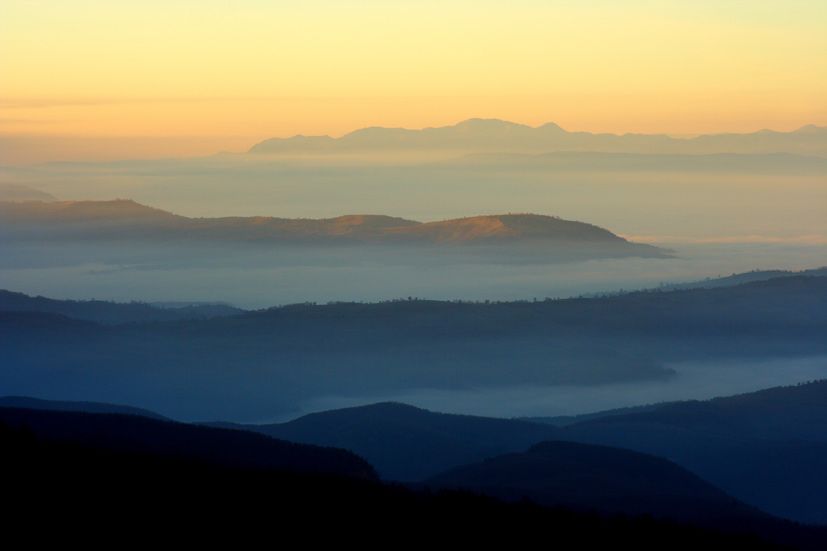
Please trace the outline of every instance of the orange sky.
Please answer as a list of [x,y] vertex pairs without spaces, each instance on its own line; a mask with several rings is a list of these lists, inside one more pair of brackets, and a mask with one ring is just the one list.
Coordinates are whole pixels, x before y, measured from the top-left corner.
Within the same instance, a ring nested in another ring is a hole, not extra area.
[[686,134],[771,128],[788,131],[809,123],[827,125],[827,4],[821,0],[684,1],[604,0],[563,1],[517,0],[508,3],[485,0],[336,0],[272,1],[258,0],[155,0],[107,2],[100,0],[0,0],[0,162],[172,156],[243,150],[263,138],[301,133],[338,135],[360,127],[376,125],[418,128],[450,124],[471,117],[499,118],[535,125],[553,121],[570,130]]

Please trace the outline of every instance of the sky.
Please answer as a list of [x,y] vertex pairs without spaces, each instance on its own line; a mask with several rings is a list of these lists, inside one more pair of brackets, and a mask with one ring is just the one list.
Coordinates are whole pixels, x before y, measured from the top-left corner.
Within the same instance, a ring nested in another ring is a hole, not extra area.
[[337,136],[358,128],[377,125],[416,128],[451,124],[470,117],[502,118],[535,126],[552,120],[567,129],[608,132],[660,132],[678,135],[719,132],[746,132],[767,128],[791,130],[807,124],[827,125],[827,3],[822,0],[579,0],[359,0],[71,0],[0,0],[0,146],[17,162],[194,155],[243,150],[265,137],[324,134]]

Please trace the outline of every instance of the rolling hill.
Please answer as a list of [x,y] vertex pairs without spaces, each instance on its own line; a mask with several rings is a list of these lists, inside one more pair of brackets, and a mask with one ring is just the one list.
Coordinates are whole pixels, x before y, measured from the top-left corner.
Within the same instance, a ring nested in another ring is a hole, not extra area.
[[[603,412],[565,419],[565,426],[553,426],[524,421],[437,413],[397,403],[383,403],[311,414],[286,423],[259,425],[213,423],[219,426],[256,432],[293,442],[347,449],[367,459],[384,479],[415,481],[431,480],[439,487],[466,487],[513,499],[533,488],[527,495],[541,503],[583,507],[600,505],[605,511],[652,512],[657,493],[670,485],[624,477],[606,482],[606,472],[564,474],[561,469],[556,478],[546,473],[542,449],[529,451],[530,457],[521,457],[525,449],[545,441],[556,441],[555,459],[548,464],[557,472],[563,458],[576,456],[560,442],[587,444],[585,457],[568,466],[585,468],[600,457],[611,459],[621,449],[662,457],[695,474],[736,499],[774,515],[808,523],[825,524],[827,486],[822,475],[827,466],[827,380],[702,401],[677,402]],[[49,409],[99,410],[101,405],[44,403]],[[524,461],[540,470],[512,468]],[[491,458],[511,454],[504,462],[486,463]],[[440,477],[457,468],[461,474],[451,482],[452,476]],[[608,446],[614,450],[597,452],[590,446]],[[585,486],[560,486],[572,479]],[[624,468],[623,456],[618,456],[618,468]],[[499,475],[509,483],[496,484]],[[643,493],[633,499],[633,489]],[[624,496],[613,504],[612,496]]]
[[424,223],[382,215],[349,215],[325,219],[292,219],[264,217],[188,218],[126,200],[88,201],[0,203],[0,226],[4,231],[3,240],[84,240],[94,242],[110,240],[138,240],[239,242],[257,244],[330,245],[337,244],[492,245],[547,244],[558,247],[590,249],[599,255],[664,256],[668,251],[648,245],[632,243],[602,228],[582,222],[564,220],[556,217],[532,214],[488,215]]
[[556,431],[544,425],[503,419],[436,413],[400,403],[379,403],[367,406],[342,409],[307,415],[286,423],[261,425],[238,425],[238,427],[291,441],[349,449],[367,459],[385,480],[418,481],[446,469],[510,451],[520,450],[536,442],[553,437]]
[[753,393],[710,400],[669,403],[636,412],[611,412],[560,428],[559,439],[620,447],[665,457],[689,469],[731,494],[770,513],[806,522],[827,523],[827,484],[822,474],[827,467],[827,439],[824,428],[827,424],[827,381],[819,381],[796,386],[775,388]]
[[287,423],[268,425],[245,425],[241,427],[294,441],[336,446],[356,452],[371,461],[383,477],[407,480],[425,479],[464,463],[476,463],[497,455],[519,452],[546,439],[622,448],[669,459],[746,503],[771,513],[804,522],[827,523],[827,486],[822,475],[827,465],[827,381],[816,382],[703,401],[677,402],[602,412],[554,421],[562,426],[547,426],[544,431],[536,422],[440,414],[400,404],[379,404],[312,414]]
[[719,523],[732,526],[742,522],[759,522],[766,517],[757,510],[737,501],[698,477],[675,464],[657,457],[621,449],[557,441],[537,443],[526,451],[491,457],[482,461],[455,468],[428,479],[425,484],[433,487],[470,489],[508,500],[530,499],[541,505],[592,510],[613,514],[648,515],[676,520]]

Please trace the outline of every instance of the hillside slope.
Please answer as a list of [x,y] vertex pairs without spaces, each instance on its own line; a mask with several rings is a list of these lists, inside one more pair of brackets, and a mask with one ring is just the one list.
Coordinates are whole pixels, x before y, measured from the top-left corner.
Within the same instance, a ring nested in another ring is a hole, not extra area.
[[709,400],[669,403],[643,411],[600,416],[559,429],[560,439],[626,448],[665,457],[693,471],[731,494],[774,514],[808,522],[827,523],[827,485],[823,473],[827,467],[827,380]]
[[374,405],[335,410],[307,415],[286,423],[263,425],[242,425],[241,427],[286,440],[348,449],[364,457],[375,466],[382,477],[391,480],[417,481],[451,467],[510,451],[520,450],[536,442],[553,437],[556,431],[548,426],[503,419],[436,413],[404,404],[392,403],[379,403]]

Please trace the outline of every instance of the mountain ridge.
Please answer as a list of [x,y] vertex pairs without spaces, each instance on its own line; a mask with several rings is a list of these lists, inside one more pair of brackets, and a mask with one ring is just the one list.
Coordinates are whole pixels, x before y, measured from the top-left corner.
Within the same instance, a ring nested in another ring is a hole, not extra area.
[[633,243],[605,229],[592,224],[539,214],[493,214],[427,222],[376,214],[352,214],[320,219],[259,216],[245,217],[191,218],[144,205],[128,199],[117,199],[109,201],[69,201],[16,203],[0,202],[0,226],[6,230],[7,238],[25,239],[78,237],[100,239],[108,237],[127,238],[174,238],[255,242],[336,243],[407,243],[431,245],[438,244],[489,244],[544,241],[561,243],[605,245],[620,251],[643,256],[661,256],[667,251],[649,245]]
[[827,422],[827,380],[818,380],[803,384],[775,387],[758,391],[700,401],[694,400],[666,403],[641,410],[592,415],[560,429],[562,440],[626,448],[667,458],[691,470],[722,489],[770,513],[804,522],[827,524],[827,486],[822,475],[827,465],[827,440],[823,428]]
[[111,414],[144,416],[156,420],[173,421],[167,417],[143,408],[118,404],[112,404],[104,402],[84,401],[54,400],[44,399],[27,396],[0,396],[0,408],[31,410],[58,411]]
[[498,119],[470,118],[452,125],[414,129],[378,126],[356,129],[339,137],[323,136],[299,136],[266,139],[253,145],[247,152],[253,154],[313,153],[344,153],[362,151],[385,151],[397,149],[491,151],[506,152],[522,151],[533,152],[571,150],[617,152],[685,152],[704,153],[741,152],[768,153],[789,152],[827,154],[827,128],[810,124],[788,132],[775,131],[766,129],[748,133],[705,134],[688,138],[677,138],[664,134],[624,133],[620,134],[567,131],[551,121],[536,127]]
[[0,312],[36,312],[62,315],[73,319],[108,324],[112,324],[200,319],[241,314],[243,310],[227,305],[186,305],[178,307],[165,308],[142,302],[122,303],[98,300],[57,300],[39,296],[30,296],[23,293],[0,289]]

